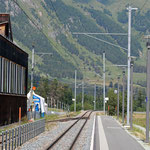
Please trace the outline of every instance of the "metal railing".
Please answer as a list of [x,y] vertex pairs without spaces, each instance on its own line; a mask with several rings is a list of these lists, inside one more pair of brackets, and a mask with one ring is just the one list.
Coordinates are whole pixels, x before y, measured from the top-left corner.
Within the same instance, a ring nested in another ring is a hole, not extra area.
[[1,135],[0,136],[0,150],[13,150],[25,143],[27,141],[44,132],[45,130],[45,119],[42,119],[38,120],[34,122],[25,124],[17,127],[10,130],[2,131]]

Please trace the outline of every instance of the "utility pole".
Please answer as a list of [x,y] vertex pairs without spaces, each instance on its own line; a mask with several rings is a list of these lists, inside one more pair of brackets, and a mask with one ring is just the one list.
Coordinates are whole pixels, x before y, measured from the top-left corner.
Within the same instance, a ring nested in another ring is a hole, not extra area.
[[84,81],[82,81],[82,110],[84,110]]
[[94,110],[96,110],[96,83],[94,86]]
[[103,109],[105,115],[105,50],[103,53],[103,106],[104,108]]
[[119,120],[119,81],[120,77],[118,75],[118,84],[117,97],[117,120]]
[[127,89],[127,126],[129,126],[129,114],[130,100],[130,68],[131,56],[130,58],[131,52],[131,14],[132,10],[137,10],[137,8],[133,8],[130,6],[127,8],[128,12],[128,74]]
[[130,114],[130,128],[132,131],[133,127],[133,122],[132,124],[133,120],[133,116],[132,118],[133,112],[133,65],[134,63],[132,59],[131,64],[131,103],[130,107],[131,105]]
[[[32,63],[31,76],[31,101],[30,100],[29,98],[29,106],[30,108],[32,103],[31,102],[32,101],[33,103],[33,80],[34,66],[34,43],[32,46]],[[34,117],[32,115],[32,110],[33,111],[31,107],[31,115],[32,117],[30,118]]]
[[124,99],[125,85],[125,70],[123,70],[123,89],[122,102],[122,122],[124,125]]
[[31,77],[31,90],[33,90],[33,79],[34,67],[34,45],[32,45],[32,64]]
[[73,97],[75,97],[74,106],[74,112],[76,112],[76,82],[77,70],[75,70],[75,94],[74,92],[75,96]]
[[148,143],[149,143],[149,112],[150,98],[150,43],[149,39],[150,41],[150,36],[146,37],[148,40],[146,45],[148,50],[147,53],[147,90],[146,105],[146,138],[145,142]]

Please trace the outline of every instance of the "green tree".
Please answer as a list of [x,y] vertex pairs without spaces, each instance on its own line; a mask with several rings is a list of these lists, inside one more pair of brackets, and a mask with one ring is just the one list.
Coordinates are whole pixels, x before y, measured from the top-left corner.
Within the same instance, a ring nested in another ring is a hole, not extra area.
[[49,81],[47,78],[44,78],[42,77],[39,82],[39,86],[38,86],[36,91],[37,93],[38,94],[43,97],[47,99],[48,95],[49,97],[49,92],[50,88]]
[[146,98],[144,94],[141,90],[139,90],[137,100],[136,99],[134,103],[135,107],[134,109],[137,111],[145,111],[146,107],[145,109],[145,100]]
[[[114,93],[114,89],[110,89],[108,92],[108,95],[109,99],[106,105],[106,109],[107,109],[109,105],[109,115],[115,115],[116,114],[117,102],[117,94]],[[122,94],[120,91],[119,96],[119,111],[121,114],[122,110]]]

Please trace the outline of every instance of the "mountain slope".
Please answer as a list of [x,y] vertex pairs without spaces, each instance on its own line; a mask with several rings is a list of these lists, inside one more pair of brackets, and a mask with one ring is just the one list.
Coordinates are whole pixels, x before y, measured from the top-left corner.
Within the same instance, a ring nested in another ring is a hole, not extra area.
[[[97,72],[102,77],[102,55],[103,51],[107,51],[106,52],[107,65],[116,64],[126,64],[127,60],[127,51],[120,48],[112,46],[103,42],[91,38],[84,35],[74,35],[73,32],[108,32],[127,33],[127,23],[125,19],[120,17],[119,20],[118,13],[125,16],[127,15],[125,9],[128,4],[123,1],[113,0],[62,0],[18,0],[19,5],[23,9],[27,16],[18,7],[12,0],[5,0],[7,1],[0,0],[0,11],[4,13],[4,12],[11,13],[11,17],[13,29],[14,37],[20,46],[24,48],[27,52],[32,49],[32,43],[35,43],[35,52],[48,52],[53,54],[53,56],[43,56],[41,60],[38,56],[36,56],[37,60],[36,66],[37,66],[36,72],[37,76],[45,74],[51,77],[63,78],[72,79],[74,75],[75,68],[78,72],[78,79],[98,79]],[[142,62],[143,57],[141,58],[143,47],[143,42],[142,44],[138,35],[141,32],[145,33],[145,30],[140,31],[137,26],[133,26],[132,47],[132,55],[138,57],[136,65],[136,71],[140,67],[138,62]],[[94,35],[95,37],[108,42],[118,45],[127,49],[127,36],[114,36]],[[107,74],[111,76],[114,80],[119,71],[121,75],[121,69],[114,67],[107,67]],[[144,16],[148,16],[148,12],[144,12]],[[114,7],[119,9],[111,9]],[[120,2],[121,7],[118,6]]]

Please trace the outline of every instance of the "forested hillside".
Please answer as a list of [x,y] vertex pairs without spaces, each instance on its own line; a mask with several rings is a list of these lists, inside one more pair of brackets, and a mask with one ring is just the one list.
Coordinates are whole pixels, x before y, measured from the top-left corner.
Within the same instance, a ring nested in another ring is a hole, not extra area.
[[[47,76],[52,78],[56,78],[68,80],[72,80],[74,77],[74,70],[78,71],[77,79],[86,79],[84,80],[93,79],[101,83],[101,80],[97,74],[102,75],[102,54],[104,50],[106,53],[106,65],[117,64],[127,64],[127,50],[121,49],[123,48],[127,49],[127,36],[122,36],[94,35],[98,40],[88,37],[85,35],[75,35],[74,32],[93,32],[104,33],[108,32],[115,33],[127,33],[128,14],[126,9],[129,4],[131,4],[130,1],[116,0],[16,0],[20,8],[14,2],[14,0],[0,0],[0,13],[10,13],[11,17],[14,40],[17,44],[30,54],[31,59],[31,54],[32,44],[34,43],[36,52],[48,52],[53,54],[51,55],[45,55],[41,58],[36,55],[36,63],[35,76]],[[143,87],[144,83],[145,61],[145,54],[146,48],[144,44],[143,35],[149,32],[150,22],[150,12],[145,2],[137,1],[132,0],[132,5],[139,8],[138,12],[133,12],[132,19],[132,46],[131,55],[137,57],[134,70],[135,72],[135,78],[138,73],[141,78],[136,79],[134,82],[139,82]],[[116,75],[121,74],[121,68],[111,67],[106,67],[108,81],[116,79]],[[101,40],[112,43],[120,47],[115,47]],[[31,69],[30,63],[32,62],[30,58],[29,67]],[[150,2],[150,0],[146,3]]]

